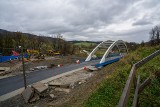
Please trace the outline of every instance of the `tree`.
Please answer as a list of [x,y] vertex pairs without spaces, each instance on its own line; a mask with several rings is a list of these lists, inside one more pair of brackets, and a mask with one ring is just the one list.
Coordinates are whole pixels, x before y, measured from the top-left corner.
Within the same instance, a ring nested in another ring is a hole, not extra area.
[[155,26],[154,29],[153,27],[149,33],[150,35],[150,43],[151,45],[155,45],[160,43],[160,26],[156,25],[158,26]]
[[145,44],[144,41],[142,41],[141,44],[142,48]]
[[159,38],[160,34],[160,26],[155,26],[156,35],[156,39],[155,37],[157,43],[159,44],[160,42],[160,36]]
[[153,45],[154,45],[155,32],[156,31],[152,28],[150,32],[149,31],[150,37],[150,44]]
[[33,49],[38,50],[43,53],[47,52],[48,50],[52,50],[59,51],[61,53],[67,54],[71,54],[74,53],[74,49],[73,44],[70,43],[64,40],[63,35],[59,34],[56,35],[56,37],[50,37],[39,35],[41,36],[37,36],[33,34],[17,32],[12,32],[6,31],[1,33],[0,34],[0,52],[4,54],[2,55],[10,55],[11,50],[17,50],[15,51],[20,52],[19,48],[17,47],[22,46],[25,50],[29,49]]

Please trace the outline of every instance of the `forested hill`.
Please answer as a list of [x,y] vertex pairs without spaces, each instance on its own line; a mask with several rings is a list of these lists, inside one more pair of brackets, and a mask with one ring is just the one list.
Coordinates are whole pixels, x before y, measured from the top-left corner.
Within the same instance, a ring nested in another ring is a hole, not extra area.
[[7,54],[9,50],[6,50],[12,48],[16,49],[18,46],[22,46],[26,49],[35,49],[40,50],[38,49],[45,50],[54,50],[61,51],[63,53],[68,53],[73,52],[72,44],[64,40],[62,36],[60,35],[56,35],[56,37],[52,38],[54,37],[48,37],[44,35],[45,36],[38,36],[34,34],[25,33],[19,32],[13,32],[1,29],[0,30],[0,52],[6,53]]
[[55,40],[58,38],[54,38],[45,36],[38,36],[34,34],[27,33],[19,32],[17,30],[17,32],[13,32],[2,29],[0,29],[0,38],[7,36],[16,36],[17,34],[18,33],[22,33],[20,34],[29,38],[30,39],[36,38],[40,37],[38,38],[49,39]]

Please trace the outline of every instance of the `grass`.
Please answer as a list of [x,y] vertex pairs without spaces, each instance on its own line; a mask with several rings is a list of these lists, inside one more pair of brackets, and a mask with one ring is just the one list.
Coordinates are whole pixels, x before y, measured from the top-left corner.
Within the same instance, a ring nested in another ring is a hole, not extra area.
[[79,42],[81,43],[75,43],[75,45],[82,46],[86,46],[87,47],[91,45],[94,46],[97,44],[95,43],[83,42]]
[[[103,70],[105,70],[109,67],[113,67],[114,68],[114,72],[110,75],[106,77],[106,78],[101,84],[97,90],[92,93],[88,100],[84,102],[84,106],[87,107],[115,107],[118,103],[127,79],[131,69],[131,65],[142,59],[147,56],[159,49],[160,49],[160,44],[159,46],[151,47],[141,47],[136,50],[136,51],[129,53],[126,57],[122,59],[118,62],[105,67]],[[160,106],[160,77],[153,77],[150,85],[146,87],[140,95],[139,102],[140,100],[140,106],[143,107],[155,107]],[[159,55],[137,70],[137,75],[139,74],[141,77],[141,84],[148,76],[153,75],[158,72],[160,73],[160,55]],[[133,88],[132,86],[131,95],[128,104],[128,106],[131,106],[132,104],[134,92]]]

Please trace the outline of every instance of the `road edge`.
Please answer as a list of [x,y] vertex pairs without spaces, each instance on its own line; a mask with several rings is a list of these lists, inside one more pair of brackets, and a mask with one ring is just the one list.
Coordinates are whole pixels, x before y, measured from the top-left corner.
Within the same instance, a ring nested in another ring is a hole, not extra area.
[[[49,78],[39,81],[38,82],[46,83],[53,80],[61,77],[67,75],[78,71],[83,70],[83,67],[76,69],[63,73]],[[4,101],[17,95],[22,93],[24,89],[25,88],[20,88],[16,90],[8,93],[1,96],[0,97],[0,102]],[[33,82],[31,85],[34,84]],[[36,81],[35,83],[37,83]],[[30,85],[29,84],[29,86],[30,86]]]

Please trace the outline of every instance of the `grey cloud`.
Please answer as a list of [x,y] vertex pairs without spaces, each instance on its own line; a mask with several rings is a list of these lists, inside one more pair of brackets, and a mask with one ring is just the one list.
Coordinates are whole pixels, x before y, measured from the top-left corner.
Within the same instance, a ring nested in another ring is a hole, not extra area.
[[76,7],[76,11],[75,12],[77,13],[73,14],[76,16],[71,15],[71,17],[67,17],[68,20],[70,20],[71,24],[76,25],[80,25],[78,24],[83,25],[83,24],[86,25],[93,25],[98,23],[96,22],[101,22],[102,25],[102,23],[104,24],[108,24],[113,22],[115,17],[122,13],[129,5],[127,4],[130,4],[129,0],[125,0],[123,1],[119,0],[113,1],[105,0],[101,1],[95,0],[96,1],[91,0],[87,1],[85,0],[83,0],[79,2],[74,2],[74,3]]
[[[68,40],[76,40],[74,39],[83,40],[92,40],[96,41],[99,40],[101,41],[105,39],[122,39],[130,41],[136,41],[138,42],[144,39],[147,40],[149,35],[148,36],[149,29],[159,22],[159,17],[160,10],[158,10],[160,2],[159,0],[144,0],[140,1],[140,0],[135,1],[131,0],[78,0],[80,1],[74,0],[16,0],[16,2],[12,0],[0,0],[0,28],[3,29],[14,31],[20,30],[24,32],[39,34],[48,35],[53,35],[59,33],[63,33],[64,37]],[[112,25],[118,25],[109,30],[107,29]],[[126,25],[121,27],[121,23],[122,24]],[[102,29],[104,31],[98,31]],[[145,37],[142,35],[146,35]],[[122,27],[124,28],[121,30]]]
[[151,22],[144,20],[140,20],[135,22],[131,25],[135,26],[140,25],[144,25],[153,24]]

